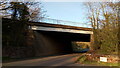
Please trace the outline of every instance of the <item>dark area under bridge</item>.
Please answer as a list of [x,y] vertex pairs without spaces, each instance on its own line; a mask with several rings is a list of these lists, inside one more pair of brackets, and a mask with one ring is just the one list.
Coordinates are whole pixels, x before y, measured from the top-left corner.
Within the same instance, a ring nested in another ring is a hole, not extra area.
[[86,34],[74,33],[62,32],[48,31],[36,30],[35,32],[34,30],[35,38],[35,45],[34,45],[36,49],[36,55],[39,56],[55,55],[65,54],[74,53],[72,46],[72,42],[75,41],[86,42],[90,42],[90,34]]

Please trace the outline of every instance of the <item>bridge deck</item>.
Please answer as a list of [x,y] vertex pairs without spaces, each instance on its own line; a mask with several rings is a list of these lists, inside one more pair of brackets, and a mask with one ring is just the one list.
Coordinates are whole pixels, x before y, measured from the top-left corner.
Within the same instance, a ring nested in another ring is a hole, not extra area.
[[29,25],[36,26],[43,26],[47,27],[60,28],[70,29],[81,30],[88,31],[92,31],[92,28],[79,27],[73,26],[61,25],[57,24],[53,24],[40,22],[30,22]]

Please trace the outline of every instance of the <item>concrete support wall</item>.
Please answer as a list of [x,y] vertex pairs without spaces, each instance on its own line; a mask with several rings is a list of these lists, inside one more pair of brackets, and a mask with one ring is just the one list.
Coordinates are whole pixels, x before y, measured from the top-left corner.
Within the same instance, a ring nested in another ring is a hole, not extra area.
[[92,33],[90,36],[90,50],[93,50],[94,42],[94,37]]

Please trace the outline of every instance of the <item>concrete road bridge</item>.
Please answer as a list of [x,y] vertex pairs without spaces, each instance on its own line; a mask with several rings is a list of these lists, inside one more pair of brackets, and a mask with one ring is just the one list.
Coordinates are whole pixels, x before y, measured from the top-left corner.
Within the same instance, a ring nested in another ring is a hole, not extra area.
[[[49,55],[60,54],[64,54],[73,53],[72,44],[72,42],[87,42],[91,43],[92,41],[93,32],[91,28],[82,27],[82,24],[74,22],[66,21],[52,19],[44,18],[44,20],[42,19],[38,21],[29,21],[29,29],[33,30],[34,36],[34,47],[36,51],[35,54],[36,52],[36,56],[44,56]],[[73,24],[75,25],[72,25]]]
[[[68,53],[73,53],[72,46],[72,42],[87,42],[91,43],[92,41],[92,36],[93,32],[91,28],[82,27],[83,24],[78,23],[74,22],[66,21],[51,19],[47,19],[49,18],[45,19],[45,22],[44,20],[33,22],[33,21],[29,23],[30,29],[32,29],[34,32],[36,41],[35,42],[37,46],[36,47],[40,49],[38,50],[41,50],[41,47],[43,51],[38,51],[41,52],[40,54],[38,55],[42,54],[42,53],[46,55],[49,54],[49,55],[54,54],[59,54],[57,53],[61,54]],[[91,46],[90,49],[92,49]],[[71,25],[74,24],[73,26]]]

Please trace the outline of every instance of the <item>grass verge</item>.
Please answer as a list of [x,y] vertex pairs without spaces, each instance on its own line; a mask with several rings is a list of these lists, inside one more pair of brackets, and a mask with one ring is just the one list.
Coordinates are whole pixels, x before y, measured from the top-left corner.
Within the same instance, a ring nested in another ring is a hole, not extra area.
[[116,66],[120,68],[120,65],[119,67],[120,63],[114,63],[102,62],[90,60],[88,60],[86,55],[83,55],[81,56],[74,62],[78,63],[90,65],[101,66]]

